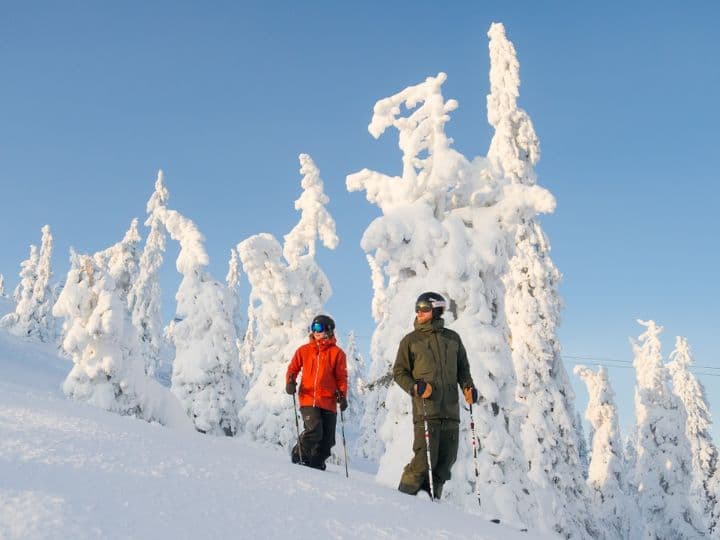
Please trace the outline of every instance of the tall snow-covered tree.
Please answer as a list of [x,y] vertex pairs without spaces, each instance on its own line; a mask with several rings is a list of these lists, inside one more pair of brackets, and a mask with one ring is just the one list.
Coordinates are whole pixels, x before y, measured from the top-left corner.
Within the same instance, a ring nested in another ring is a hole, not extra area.
[[718,532],[717,516],[720,511],[718,498],[720,494],[714,485],[714,479],[718,471],[718,451],[713,441],[711,431],[711,416],[703,385],[690,370],[693,360],[690,347],[685,337],[678,337],[667,367],[672,379],[673,391],[683,404],[687,414],[687,422],[685,426],[685,432],[690,444],[692,459],[692,472],[691,495],[697,514],[703,518],[707,533],[711,535]]
[[574,368],[574,373],[581,378],[587,387],[589,398],[585,416],[593,428],[592,447],[592,454],[587,481],[592,498],[593,508],[598,518],[600,535],[609,540],[631,540],[636,537],[630,523],[638,513],[632,511],[634,500],[629,498],[615,395],[610,385],[605,368],[601,367],[597,372],[585,366],[579,365]]
[[[367,409],[376,419],[362,423],[373,431],[363,435],[363,440],[372,443],[358,449],[370,457],[381,456],[378,477],[384,483],[396,485],[403,465],[411,458],[412,429],[409,398],[392,381],[391,371],[398,345],[403,335],[412,329],[414,300],[421,292],[431,290],[441,293],[452,303],[444,318],[462,337],[467,350],[474,379],[485,403],[476,409],[476,422],[483,451],[480,455],[480,492],[485,512],[507,520],[526,521],[533,503],[527,484],[525,462],[509,422],[514,403],[515,381],[505,323],[501,276],[507,264],[507,229],[515,225],[519,218],[554,208],[553,196],[539,186],[514,185],[504,176],[494,174],[487,160],[479,157],[471,162],[451,148],[443,127],[458,103],[444,100],[440,89],[447,76],[443,73],[377,102],[369,130],[376,139],[390,126],[398,128],[403,167],[400,178],[365,169],[346,178],[349,191],[365,190],[368,201],[377,205],[383,213],[366,230],[361,243],[371,267],[374,294],[372,308],[377,327],[372,339]],[[467,426],[462,426],[461,445],[452,480],[445,485],[444,496],[467,508],[477,508],[474,487],[475,476]],[[409,115],[400,116],[404,105]]]
[[634,365],[636,372],[635,404],[637,437],[637,457],[634,482],[638,490],[637,496],[642,514],[642,538],[661,540],[672,538],[690,539],[703,537],[703,526],[690,501],[690,492],[692,469],[692,459],[690,445],[685,434],[687,414],[680,400],[672,393],[669,374],[662,360],[659,335],[663,329],[654,322],[637,320],[646,329],[637,342],[631,342],[634,354]]
[[0,274],[0,297],[4,298],[8,297],[7,296],[5,288],[5,278],[3,274]]
[[[534,215],[520,220],[516,227],[508,229],[509,253],[513,254],[503,279],[505,290],[505,311],[509,329],[513,363],[517,377],[516,398],[525,413],[519,417],[522,448],[529,467],[528,476],[533,483],[540,507],[539,516],[547,529],[569,537],[595,536],[596,532],[580,461],[579,444],[574,424],[574,396],[560,353],[560,343],[557,335],[562,304],[558,290],[561,276],[550,257],[549,242]],[[539,144],[530,117],[517,105],[520,83],[519,64],[513,44],[507,39],[503,25],[497,23],[492,25],[488,34],[491,63],[490,78],[491,91],[487,98],[488,120],[495,130],[488,154],[494,175],[504,177],[514,184],[532,186],[536,184],[535,166],[540,156]]]
[[49,226],[45,225],[42,229],[41,247],[39,253],[35,245],[31,246],[29,259],[21,263],[20,282],[15,292],[14,296],[17,303],[15,312],[7,315],[2,319],[1,324],[14,334],[49,343],[56,340],[56,321],[52,314],[52,307],[55,301],[54,289],[49,282],[52,276],[51,263],[53,240]]
[[238,429],[237,410],[239,406],[236,384],[236,375],[238,368],[237,338],[233,321],[233,301],[226,286],[212,278],[206,269],[209,261],[204,245],[204,238],[194,223],[176,210],[168,209],[158,197],[152,210],[153,218],[158,220],[174,240],[180,243],[180,250],[176,263],[177,270],[183,276],[176,297],[177,302],[176,321],[171,334],[176,350],[172,373],[172,391],[178,398],[199,432],[215,435],[235,435]]
[[65,319],[62,348],[72,357],[74,365],[63,384],[64,393],[72,399],[83,401],[110,411],[178,427],[188,427],[189,423],[178,401],[169,391],[145,376],[140,358],[137,353],[137,337],[121,294],[122,288],[118,286],[106,267],[98,263],[98,258],[73,255],[66,284],[53,309],[55,315]]
[[33,287],[33,297],[35,306],[34,315],[38,340],[48,343],[54,342],[57,336],[56,327],[56,321],[52,314],[52,307],[56,300],[54,289],[50,282],[52,276],[51,263],[53,247],[53,238],[51,234],[49,225],[45,225],[42,229],[42,236],[41,245],[37,268],[37,277]]
[[161,302],[161,290],[159,278],[159,270],[162,265],[166,246],[166,231],[158,216],[154,213],[155,209],[166,204],[169,195],[164,183],[162,170],[159,170],[155,185],[155,190],[148,201],[146,208],[148,216],[144,225],[150,228],[143,251],[140,257],[137,275],[128,294],[128,305],[133,323],[138,331],[140,354],[143,359],[145,371],[150,377],[167,378],[169,369],[165,362],[162,354],[165,349],[162,331]]
[[[289,449],[296,439],[294,413],[291,398],[284,392],[286,368],[295,351],[307,338],[309,325],[313,317],[321,312],[332,291],[328,279],[315,260],[315,242],[319,239],[328,249],[334,249],[338,242],[334,221],[325,207],[328,201],[318,169],[308,154],[300,154],[303,192],[294,207],[302,213],[299,222],[284,238],[283,246],[270,234],[264,233],[253,236],[238,244],[237,250],[250,286],[248,313],[248,334],[252,335],[251,360],[245,359],[252,367],[252,378],[240,418],[246,432],[255,439],[275,443]],[[338,328],[342,328],[342,322],[337,320]]]

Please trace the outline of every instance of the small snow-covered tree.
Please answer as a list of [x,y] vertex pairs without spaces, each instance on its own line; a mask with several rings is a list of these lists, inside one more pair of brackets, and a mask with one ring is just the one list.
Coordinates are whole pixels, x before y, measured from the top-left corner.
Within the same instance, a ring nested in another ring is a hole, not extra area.
[[685,432],[690,444],[692,459],[692,472],[691,495],[697,514],[703,517],[706,530],[709,534],[715,533],[718,527],[717,518],[720,493],[713,489],[713,478],[718,472],[718,451],[713,441],[711,431],[711,416],[703,385],[690,370],[693,363],[693,359],[689,344],[684,337],[677,337],[675,347],[671,355],[667,368],[672,378],[673,392],[683,402],[687,415],[687,422],[685,426]]
[[164,388],[144,375],[141,361],[137,354],[137,338],[121,295],[121,291],[106,268],[98,263],[97,258],[73,255],[66,284],[53,309],[54,315],[65,318],[62,349],[73,358],[74,366],[63,384],[64,394],[73,399],[86,402],[112,412],[183,428],[190,426],[177,399]]
[[0,274],[0,297],[4,298],[8,297],[7,296],[5,288],[5,279],[3,274]]
[[14,291],[13,298],[16,303],[16,308],[14,312],[6,315],[0,320],[0,324],[13,333],[19,335],[28,335],[28,330],[27,326],[32,316],[32,310],[34,306],[33,291],[34,284],[37,278],[38,251],[36,245],[31,245],[29,258],[21,262],[20,281]]
[[238,368],[237,338],[233,321],[233,300],[226,286],[212,278],[206,270],[209,261],[204,245],[204,237],[192,221],[175,210],[169,209],[158,199],[152,211],[153,219],[157,219],[180,246],[176,267],[183,277],[176,295],[177,305],[176,320],[171,333],[176,352],[172,373],[172,391],[178,398],[199,432],[215,435],[235,435],[238,429],[237,410],[239,405],[236,393],[235,378]]
[[332,291],[328,279],[315,260],[315,243],[318,238],[328,249],[334,249],[338,243],[334,221],[325,207],[328,201],[318,169],[308,154],[300,154],[303,192],[294,207],[302,213],[299,222],[284,238],[283,246],[270,234],[264,233],[253,236],[238,244],[237,250],[250,286],[248,313],[248,334],[245,341],[252,358],[244,360],[252,366],[252,377],[245,404],[240,413],[240,418],[246,432],[255,439],[279,444],[288,449],[296,439],[293,403],[285,392],[285,373],[295,351],[307,338],[309,325],[313,317],[321,312]]
[[636,514],[632,509],[634,502],[628,495],[622,448],[615,395],[610,385],[605,368],[601,368],[596,372],[585,366],[579,365],[574,368],[574,373],[581,378],[587,387],[589,398],[585,416],[593,428],[592,447],[592,455],[587,482],[591,493],[593,506],[598,518],[601,534],[609,540],[632,540],[630,521]]
[[692,459],[690,445],[685,434],[687,415],[681,402],[671,391],[668,371],[662,360],[659,335],[663,329],[653,322],[637,320],[646,329],[637,342],[631,342],[634,353],[634,366],[636,370],[635,402],[637,437],[635,481],[638,491],[637,496],[642,514],[642,537],[655,540],[701,538],[703,527],[690,501],[690,491],[692,468]]
[[347,333],[346,342],[344,348],[347,358],[348,384],[348,408],[345,415],[349,424],[356,426],[360,424],[364,415],[366,388],[366,365],[364,357],[358,348],[354,330]]
[[166,244],[166,231],[158,216],[154,213],[155,209],[166,204],[169,196],[163,181],[163,171],[159,170],[155,185],[155,189],[146,206],[148,217],[144,224],[150,228],[144,248],[140,257],[137,275],[128,294],[128,306],[135,326],[138,332],[140,352],[147,374],[152,377],[166,378],[169,367],[165,365],[162,353],[164,349],[164,339],[162,333],[161,300],[161,290],[159,278],[159,270],[162,265]]
[[52,314],[52,307],[55,301],[54,290],[50,283],[52,275],[51,263],[53,240],[49,226],[45,225],[42,229],[41,247],[39,253],[35,245],[31,246],[29,259],[21,263],[20,282],[14,294],[17,304],[15,312],[7,315],[1,321],[2,325],[16,335],[27,337],[44,342],[53,342],[56,338],[56,321]]
[[358,348],[356,336],[354,331],[349,331],[343,346],[347,356],[348,380],[348,408],[345,413],[346,428],[349,434],[348,439],[353,442],[348,452],[361,457],[365,457],[359,449],[365,442],[360,440],[360,434],[365,431],[362,425],[363,421],[372,417],[364,411],[368,405],[367,399],[368,395],[366,383],[366,376],[367,368],[364,356]]

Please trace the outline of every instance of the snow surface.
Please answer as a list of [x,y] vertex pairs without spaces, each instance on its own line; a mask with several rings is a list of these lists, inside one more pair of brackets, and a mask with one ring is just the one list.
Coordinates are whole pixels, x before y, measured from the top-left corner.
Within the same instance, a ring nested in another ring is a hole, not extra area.
[[[0,331],[0,535],[1,539],[168,538],[316,538],[411,538],[415,539],[456,538],[523,540],[548,537],[489,523],[479,516],[465,513],[450,505],[410,497],[376,483],[372,476],[350,468],[350,479],[345,479],[343,466],[330,465],[326,473],[292,465],[283,450],[242,438],[212,437],[193,432],[177,431],[66,399],[59,388],[73,363],[56,355],[52,346],[28,342]],[[6,300],[0,300],[0,312],[6,311]]]

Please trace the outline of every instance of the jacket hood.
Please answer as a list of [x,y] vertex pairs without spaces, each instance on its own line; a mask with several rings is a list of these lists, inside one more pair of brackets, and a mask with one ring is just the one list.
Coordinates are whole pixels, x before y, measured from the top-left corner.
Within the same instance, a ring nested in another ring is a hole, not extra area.
[[309,343],[317,345],[320,349],[324,349],[331,346],[336,344],[336,338],[334,335],[328,338],[322,338],[317,341],[311,333],[309,339]]
[[441,318],[436,319],[432,319],[425,323],[419,323],[415,317],[414,326],[415,330],[422,332],[436,332],[442,330],[444,327],[444,320]]

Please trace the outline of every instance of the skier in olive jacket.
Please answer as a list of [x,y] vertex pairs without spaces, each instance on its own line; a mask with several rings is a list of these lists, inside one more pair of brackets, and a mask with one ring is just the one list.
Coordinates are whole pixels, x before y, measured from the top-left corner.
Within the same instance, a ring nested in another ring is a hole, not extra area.
[[459,399],[457,386],[461,386],[466,401],[474,404],[477,400],[477,392],[472,379],[465,349],[459,335],[454,331],[444,328],[444,321],[441,317],[446,304],[444,298],[436,293],[428,292],[420,295],[416,302],[415,330],[404,337],[400,343],[393,371],[394,381],[412,397],[414,431],[413,458],[404,469],[398,489],[402,492],[415,495],[422,489],[430,493],[429,474],[425,437],[423,402],[427,416],[434,497],[439,499],[445,482],[451,478],[451,469],[457,458],[459,431]]
[[335,324],[332,318],[325,315],[318,315],[313,320],[309,329],[309,342],[298,348],[289,364],[286,375],[286,392],[293,395],[297,389],[296,378],[302,370],[299,392],[300,408],[304,424],[304,430],[300,437],[300,449],[296,444],[291,453],[291,461],[319,469],[325,470],[325,461],[331,454],[331,449],[335,444],[335,436],[338,404],[343,412],[347,407],[347,375],[346,356],[343,350],[337,346],[334,334]]

